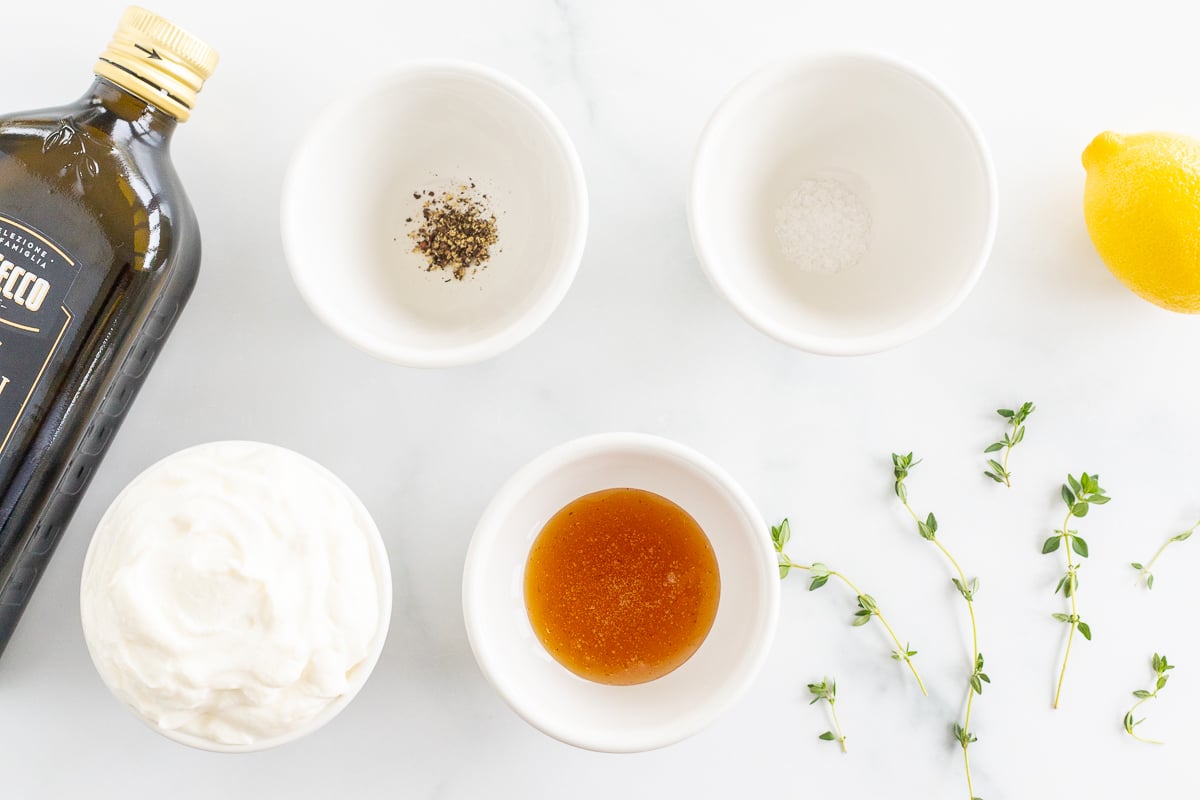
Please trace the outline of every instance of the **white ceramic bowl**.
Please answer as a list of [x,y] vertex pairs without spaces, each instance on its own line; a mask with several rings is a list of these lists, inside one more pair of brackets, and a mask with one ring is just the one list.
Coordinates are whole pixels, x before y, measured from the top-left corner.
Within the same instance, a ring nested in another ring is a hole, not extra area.
[[[571,141],[555,116],[535,95],[511,79],[486,67],[460,62],[438,61],[413,63],[336,103],[321,114],[294,154],[283,188],[281,224],[285,254],[296,285],[312,310],[331,329],[362,350],[389,361],[415,367],[451,366],[481,361],[514,346],[543,324],[565,295],[581,261],[587,229],[588,205],[583,171]],[[485,269],[461,281],[449,280],[443,271],[427,272],[408,235],[423,206],[413,192],[453,189],[469,181],[487,196],[497,219],[499,240]]]
[[[316,731],[337,716],[356,696],[368,680],[381,655],[389,630],[393,594],[388,556],[383,540],[372,518],[357,496],[333,473],[311,459],[281,447],[256,443],[232,442],[210,442],[171,454],[147,468],[130,485],[155,472],[160,472],[181,455],[203,449],[212,449],[249,444],[277,451],[306,463],[328,487],[330,492],[345,498],[356,521],[364,527],[378,591],[378,627],[371,641],[369,654],[352,669],[347,690],[305,723],[286,733],[247,744],[226,744],[181,731],[163,728],[131,706],[126,706],[144,723],[154,731],[173,741],[201,750],[223,753],[246,753],[267,750],[302,738]],[[97,536],[93,536],[84,561],[81,594],[81,610],[84,622],[84,633],[90,654],[103,680],[105,676],[99,665],[88,628],[88,594],[86,590],[97,544]],[[97,526],[97,534],[105,530],[108,520],[122,499],[123,492],[113,501]],[[261,524],[258,514],[270,516],[271,507],[258,508],[244,520],[248,524]],[[118,699],[123,699],[113,685],[108,686]],[[237,518],[231,508],[223,512]],[[271,498],[272,502],[280,502],[280,498]]]
[[[997,215],[997,192],[993,164],[980,131],[963,107],[930,76],[898,60],[871,54],[836,54],[797,60],[764,69],[737,86],[717,109],[701,136],[693,164],[688,217],[696,253],[711,282],[748,322],[779,341],[812,352],[835,355],[867,354],[900,345],[937,326],[965,299],[983,270],[993,242]],[[854,266],[834,275],[805,272],[786,261],[774,229],[776,210],[801,181],[833,177],[857,194],[871,215],[872,230],[867,254]]]
[[[738,699],[748,687],[766,657],[776,628],[779,604],[779,575],[766,524],[745,493],[730,476],[702,455],[669,440],[639,434],[603,434],[571,441],[547,452],[517,472],[496,495],[479,521],[468,551],[463,580],[464,615],[470,643],[482,671],[504,699],[525,720],[548,735],[578,747],[607,752],[637,752],[665,746],[698,732]],[[699,522],[715,550],[722,589],[714,625],[696,653],[678,669],[657,680],[633,686],[601,685],[576,676],[552,658],[536,638],[524,605],[523,576],[531,545],[550,516],[583,494],[615,487],[631,487],[655,492],[677,503]]]

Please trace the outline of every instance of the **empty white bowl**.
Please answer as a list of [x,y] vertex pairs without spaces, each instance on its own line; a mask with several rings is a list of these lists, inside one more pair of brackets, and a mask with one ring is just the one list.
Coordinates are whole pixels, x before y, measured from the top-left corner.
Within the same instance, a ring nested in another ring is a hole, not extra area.
[[[797,60],[764,69],[737,86],[715,112],[700,139],[693,166],[689,202],[689,222],[698,259],[715,287],[749,323],[776,339],[807,351],[835,355],[854,355],[880,351],[906,342],[938,325],[963,301],[981,274],[992,245],[996,224],[997,192],[993,165],[982,135],[963,107],[928,75],[898,60],[870,54],[836,54]],[[775,230],[775,211],[802,182],[831,177],[856,194],[872,219],[867,252],[856,265],[836,274],[807,273],[787,261]]]
[[[494,70],[463,62],[437,61],[411,64],[323,111],[294,154],[283,190],[281,229],[287,260],[299,291],[319,318],[346,340],[377,357],[407,366],[432,367],[472,363],[494,356],[520,342],[544,322],[566,294],[581,259],[587,230],[588,206],[583,171],[571,141],[553,113],[527,89]],[[419,223],[423,199],[413,193],[451,190],[471,182],[486,196],[497,218],[498,239],[486,268],[459,282],[440,270],[429,272],[408,235]]]
[[[554,738],[579,747],[606,752],[637,752],[665,746],[700,731],[743,694],[763,663],[775,631],[779,605],[779,571],[764,521],[745,493],[729,475],[703,456],[672,441],[647,435],[615,433],[581,438],[554,448],[518,471],[498,492],[479,521],[468,551],[463,580],[464,615],[470,643],[482,671],[508,704],[530,724]],[[523,595],[524,572],[530,549],[545,523],[567,503],[585,494],[615,487],[639,488],[667,497],[691,514],[704,530],[713,546],[720,574],[721,591],[716,618],[706,640],[687,662],[662,678],[634,686],[601,685],[576,676],[552,658],[539,642],[529,622]]]

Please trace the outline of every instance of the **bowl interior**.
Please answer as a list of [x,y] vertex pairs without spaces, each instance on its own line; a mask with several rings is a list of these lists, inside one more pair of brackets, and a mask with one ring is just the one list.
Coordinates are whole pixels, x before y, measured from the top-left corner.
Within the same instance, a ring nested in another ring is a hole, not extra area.
[[298,729],[289,733],[244,745],[224,744],[175,730],[164,729],[137,714],[145,724],[168,739],[201,750],[225,753],[250,753],[272,749],[301,739],[315,732],[333,720],[352,702],[363,688],[373,672],[382,654],[390,628],[393,592],[389,559],[383,539],[372,518],[357,496],[350,494],[357,511],[369,523],[370,529],[368,544],[379,589],[380,617],[379,627],[372,641],[370,653],[349,672],[347,690]]
[[[552,451],[517,474],[497,496],[479,524],[469,553],[464,583],[464,607],[471,643],[483,671],[515,711],[540,730],[563,741],[590,749],[617,752],[646,750],[675,742],[701,729],[741,694],[756,672],[770,644],[778,606],[778,574],[761,519],[733,482],[684,449],[645,436],[595,446],[586,439]],[[532,542],[555,511],[585,493],[615,487],[634,487],[658,493],[679,504],[695,518],[712,542],[720,571],[721,593],[716,618],[708,637],[694,655],[678,669],[655,681],[633,686],[607,686],[579,678],[555,661],[539,643],[529,622],[523,598],[524,570]]]
[[[791,64],[761,72],[741,85],[720,108],[702,137],[693,175],[691,222],[701,259],[716,284],[748,319],[782,340],[820,350],[819,341],[892,337],[901,342],[941,320],[969,291],[984,263],[993,225],[994,201],[990,163],[980,140],[955,104],[928,80],[901,65],[866,56],[834,56]],[[776,210],[803,180],[835,178],[859,196],[872,218],[871,240],[865,256],[854,266],[834,275],[805,272],[786,261],[774,230]]]
[[[539,325],[563,296],[578,264],[586,222],[586,203],[581,173],[572,146],[548,110],[529,93],[499,75],[468,65],[417,65],[330,109],[320,118],[294,156],[285,193],[282,226],[289,263],[301,291],[319,316],[353,343],[384,358],[416,365],[476,359],[455,352],[501,338],[483,357],[514,343]],[[495,213],[499,238],[486,268],[459,282],[442,270],[428,271],[409,234],[419,226],[424,199],[415,193],[450,191],[473,184]]]

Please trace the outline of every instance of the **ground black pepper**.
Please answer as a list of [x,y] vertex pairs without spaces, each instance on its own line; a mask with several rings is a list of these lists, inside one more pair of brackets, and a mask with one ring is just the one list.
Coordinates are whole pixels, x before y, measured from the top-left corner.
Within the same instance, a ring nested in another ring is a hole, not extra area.
[[413,192],[414,199],[425,197],[421,213],[420,225],[407,235],[415,242],[413,252],[423,255],[427,263],[426,271],[442,270],[450,273],[455,280],[461,280],[487,266],[491,248],[498,240],[496,217],[491,211],[485,195],[475,194],[473,182],[468,185],[460,185],[456,191],[438,194],[429,190]]

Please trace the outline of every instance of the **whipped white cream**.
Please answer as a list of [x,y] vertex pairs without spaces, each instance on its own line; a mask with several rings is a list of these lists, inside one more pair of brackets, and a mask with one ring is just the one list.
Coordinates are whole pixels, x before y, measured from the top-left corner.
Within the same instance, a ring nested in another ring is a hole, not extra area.
[[100,675],[115,694],[154,726],[223,745],[246,745],[306,730],[323,710],[365,682],[386,629],[390,604],[389,571],[373,521],[351,491],[323,467],[287,449],[253,442],[215,442],[177,452],[147,469],[122,491],[99,522],[85,561],[81,586],[81,613],[86,643]]

